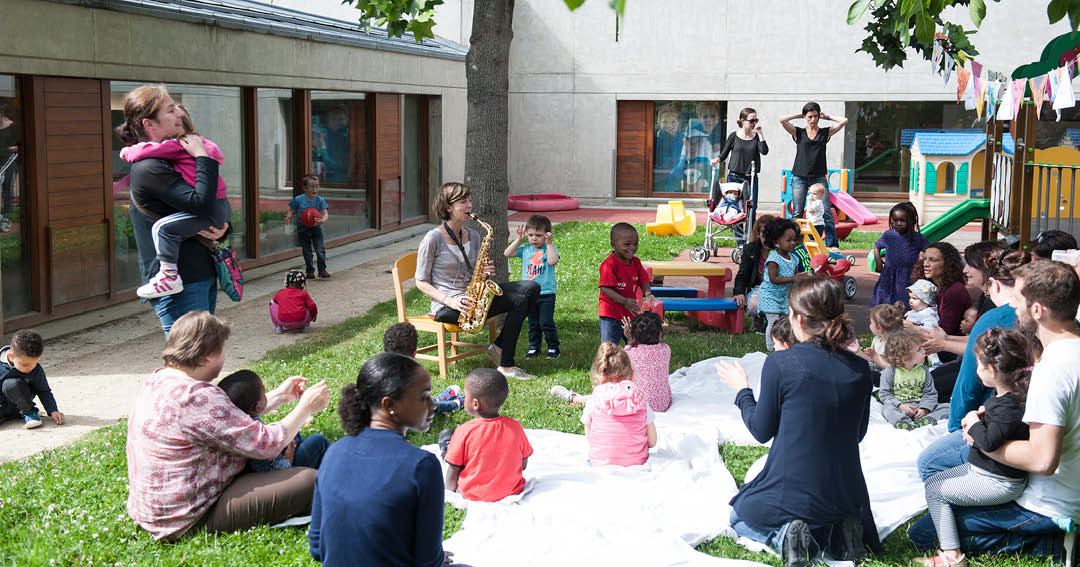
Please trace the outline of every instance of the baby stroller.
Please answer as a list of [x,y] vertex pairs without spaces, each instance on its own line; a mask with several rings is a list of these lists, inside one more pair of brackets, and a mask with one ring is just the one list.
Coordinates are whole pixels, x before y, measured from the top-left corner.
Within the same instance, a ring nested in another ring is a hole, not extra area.
[[[706,201],[708,216],[706,223],[706,232],[703,245],[692,248],[689,255],[693,262],[705,262],[712,256],[717,256],[721,241],[726,240],[744,241],[750,230],[750,221],[747,214],[749,210],[753,177],[741,183],[715,183],[718,168],[714,168],[710,196]],[[737,246],[731,253],[732,262],[739,263],[742,253],[742,246]],[[736,209],[724,204],[725,196],[737,193],[735,203]]]

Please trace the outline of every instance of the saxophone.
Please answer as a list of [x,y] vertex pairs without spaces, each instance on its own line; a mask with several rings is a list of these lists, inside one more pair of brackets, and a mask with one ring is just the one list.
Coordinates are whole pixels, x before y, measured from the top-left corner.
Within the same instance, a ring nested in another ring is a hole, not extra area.
[[464,332],[474,332],[483,328],[488,317],[488,312],[494,296],[502,295],[502,291],[498,284],[491,280],[486,273],[485,268],[491,257],[491,248],[493,240],[493,228],[470,212],[468,216],[482,226],[486,232],[477,255],[471,280],[464,294],[471,299],[472,303],[471,307],[459,313],[458,325]]

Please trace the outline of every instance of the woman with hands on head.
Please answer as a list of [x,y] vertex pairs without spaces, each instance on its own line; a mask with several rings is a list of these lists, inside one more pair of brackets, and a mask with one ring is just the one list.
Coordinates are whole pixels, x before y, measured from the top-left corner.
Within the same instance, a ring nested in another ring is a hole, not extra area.
[[[827,174],[826,145],[833,136],[846,126],[848,119],[844,117],[833,117],[822,112],[819,103],[809,102],[803,106],[802,113],[785,116],[780,119],[781,126],[791,135],[797,146],[795,161],[792,167],[791,187],[793,196],[793,218],[803,218],[808,188],[816,183],[820,183],[828,188]],[[825,242],[828,247],[838,247],[838,241],[835,230],[835,221],[829,201],[829,191],[826,189],[824,202],[825,206]],[[793,126],[791,121],[802,117],[806,123],[806,128]],[[835,122],[832,126],[823,130],[818,123],[822,120]]]

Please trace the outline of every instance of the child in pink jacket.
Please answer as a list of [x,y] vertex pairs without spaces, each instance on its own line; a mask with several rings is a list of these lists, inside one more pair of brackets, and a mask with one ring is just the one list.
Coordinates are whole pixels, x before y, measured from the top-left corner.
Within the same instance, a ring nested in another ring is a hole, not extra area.
[[587,399],[581,420],[584,425],[589,447],[589,461],[592,466],[612,465],[627,466],[643,464],[648,460],[648,449],[656,445],[657,438],[652,414],[644,391],[637,386],[633,380],[634,374],[629,356],[616,343],[604,342],[599,348],[592,369],[593,392]]
[[[178,212],[155,220],[151,231],[160,266],[157,274],[137,290],[138,296],[149,299],[175,294],[183,291],[183,283],[178,273],[177,264],[181,242],[208,228],[222,226],[231,218],[231,207],[228,200],[224,181],[219,177],[217,183],[216,199],[209,210],[200,215],[184,212]],[[158,159],[169,161],[188,185],[196,186],[196,159],[189,154],[175,138],[159,142],[142,142],[122,149],[120,155],[123,160],[133,163],[145,159]],[[209,157],[221,164],[224,159],[220,147],[208,139],[201,139]],[[197,135],[186,109],[182,120],[186,135]]]

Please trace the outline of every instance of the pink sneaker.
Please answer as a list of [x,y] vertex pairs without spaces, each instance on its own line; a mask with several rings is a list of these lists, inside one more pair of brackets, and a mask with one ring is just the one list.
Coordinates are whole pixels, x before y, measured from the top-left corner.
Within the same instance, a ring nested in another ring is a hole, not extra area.
[[181,279],[178,274],[170,275],[160,270],[147,284],[140,286],[137,290],[137,295],[142,298],[152,299],[179,293],[183,290],[183,284]]

